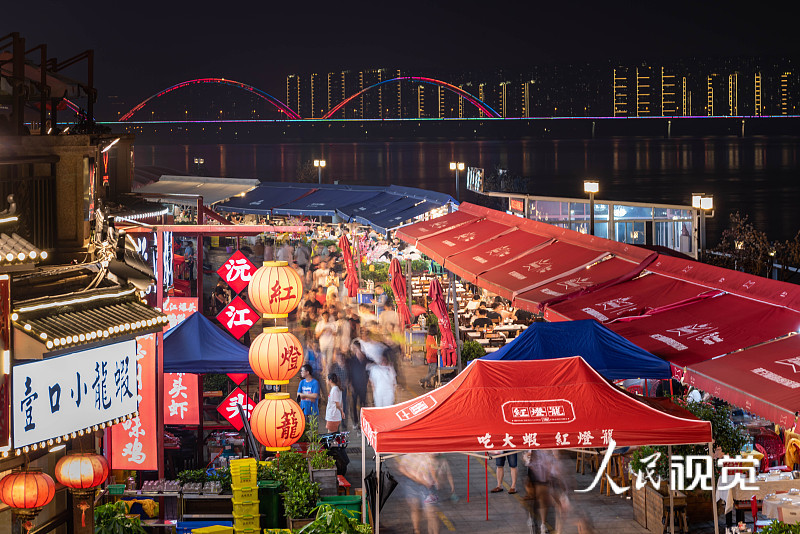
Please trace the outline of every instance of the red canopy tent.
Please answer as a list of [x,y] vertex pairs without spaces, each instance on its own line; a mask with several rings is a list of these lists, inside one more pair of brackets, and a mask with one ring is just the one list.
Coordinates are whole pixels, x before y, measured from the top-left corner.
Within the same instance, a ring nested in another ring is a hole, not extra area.
[[418,223],[412,224],[397,230],[396,237],[416,246],[418,240],[435,235],[441,232],[450,230],[460,225],[475,221],[482,218],[459,210],[439,217]]
[[477,279],[482,273],[516,259],[520,256],[553,242],[552,238],[514,229],[481,244],[447,258],[444,267],[471,283],[476,283]]
[[710,393],[716,397],[724,398],[750,412],[757,413],[786,428],[790,428],[797,424],[797,414],[800,409],[800,336],[794,335],[788,337],[694,365],[687,369],[684,378],[687,383]]
[[422,238],[417,242],[416,246],[419,251],[429,256],[441,265],[445,264],[445,258],[464,251],[482,243],[493,239],[499,235],[507,232],[513,229],[506,225],[487,219],[481,219],[473,222],[467,223],[429,237]]
[[[712,441],[711,423],[696,419],[687,412],[685,417],[670,414],[639,401],[611,384],[578,356],[560,359],[528,361],[476,360],[445,386],[419,397],[393,406],[378,408],[363,408],[361,412],[362,452],[369,442],[376,452],[376,471],[380,472],[380,455],[392,454],[446,452],[498,451],[587,447],[605,447],[612,438],[618,446],[651,445],[708,444]],[[362,474],[366,456],[362,453]],[[376,513],[376,533],[379,524]]]

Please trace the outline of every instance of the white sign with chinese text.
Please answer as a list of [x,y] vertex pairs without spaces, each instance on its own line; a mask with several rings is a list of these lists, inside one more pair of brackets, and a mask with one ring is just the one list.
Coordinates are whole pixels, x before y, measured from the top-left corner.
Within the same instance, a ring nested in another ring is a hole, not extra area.
[[13,443],[16,448],[58,437],[115,419],[124,417],[137,411],[137,372],[135,339],[93,348],[49,359],[18,365],[13,368],[12,393]]

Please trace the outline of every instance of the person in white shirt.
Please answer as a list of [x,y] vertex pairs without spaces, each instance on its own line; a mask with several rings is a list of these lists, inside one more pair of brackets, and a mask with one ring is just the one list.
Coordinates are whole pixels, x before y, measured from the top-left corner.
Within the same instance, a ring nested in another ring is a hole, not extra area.
[[327,382],[329,389],[325,418],[326,420],[326,429],[330,432],[337,432],[343,418],[342,401],[342,392],[340,388],[340,381],[338,377],[334,372],[327,375]]
[[315,330],[315,336],[319,342],[320,351],[324,357],[322,359],[325,373],[329,369],[333,359],[333,355],[335,348],[335,340],[337,327],[335,320],[330,320],[330,315],[328,311],[323,311],[321,316],[316,325]]

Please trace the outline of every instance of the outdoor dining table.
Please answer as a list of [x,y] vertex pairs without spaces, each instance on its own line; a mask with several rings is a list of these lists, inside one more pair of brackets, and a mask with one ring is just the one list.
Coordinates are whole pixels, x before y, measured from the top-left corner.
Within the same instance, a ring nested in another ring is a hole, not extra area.
[[724,483],[722,477],[718,485],[717,492],[718,500],[725,501],[725,513],[727,514],[733,510],[735,501],[749,501],[754,494],[758,500],[762,502],[768,494],[780,492],[787,492],[795,488],[800,489],[800,479],[794,479],[790,473],[777,472],[759,476],[756,481],[752,484],[753,489],[742,489],[740,484],[728,489],[721,489],[718,487]]
[[762,502],[762,512],[765,517],[793,523],[800,521],[800,490],[795,494],[776,494],[769,498],[765,498]]

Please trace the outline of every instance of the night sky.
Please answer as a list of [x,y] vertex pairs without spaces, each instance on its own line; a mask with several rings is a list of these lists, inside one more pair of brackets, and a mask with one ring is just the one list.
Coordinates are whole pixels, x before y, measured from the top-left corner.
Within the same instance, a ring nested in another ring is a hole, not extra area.
[[[62,60],[92,47],[96,52],[96,84],[102,101],[107,94],[135,102],[177,82],[198,77],[223,77],[254,85],[276,95],[284,94],[286,74],[397,66],[409,74],[422,75],[440,70],[473,70],[575,61],[618,60],[657,62],[682,57],[755,56],[796,57],[800,44],[794,32],[795,21],[786,11],[788,3],[762,2],[745,9],[742,3],[706,1],[556,2],[512,2],[505,0],[474,2],[331,2],[284,0],[279,2],[197,1],[72,2],[47,0],[35,2],[17,0],[0,7],[0,36],[19,30],[29,48],[47,42],[50,54]],[[82,70],[72,76],[83,79]]]

